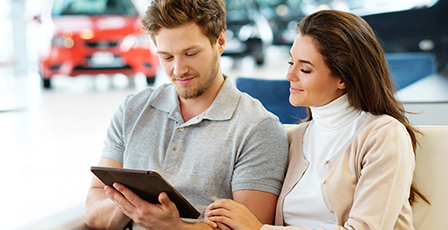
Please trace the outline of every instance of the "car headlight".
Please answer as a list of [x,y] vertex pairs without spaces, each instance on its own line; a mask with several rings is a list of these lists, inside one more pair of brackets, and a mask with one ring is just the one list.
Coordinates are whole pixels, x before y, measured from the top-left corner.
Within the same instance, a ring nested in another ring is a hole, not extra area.
[[132,48],[144,48],[148,49],[151,44],[151,40],[149,36],[149,35],[144,34],[135,36],[137,35],[130,34],[125,37],[120,45],[120,49],[122,52],[126,52],[130,50]]
[[72,38],[68,37],[66,37],[54,36],[51,41],[51,43],[53,46],[62,47],[68,48],[68,49],[73,47],[74,46],[74,42]]
[[56,36],[54,37],[53,37],[51,41],[52,45],[57,46],[63,46],[64,44],[65,38],[57,36]]

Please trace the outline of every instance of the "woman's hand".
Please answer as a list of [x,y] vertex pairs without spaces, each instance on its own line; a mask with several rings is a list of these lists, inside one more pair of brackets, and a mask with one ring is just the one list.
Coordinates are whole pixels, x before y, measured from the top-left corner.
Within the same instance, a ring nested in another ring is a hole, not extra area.
[[225,199],[221,199],[216,201],[208,206],[206,213],[205,223],[209,224],[213,228],[217,228],[224,230],[232,229],[235,230],[259,230],[263,226],[253,213],[248,210],[245,206],[238,203],[232,200]]

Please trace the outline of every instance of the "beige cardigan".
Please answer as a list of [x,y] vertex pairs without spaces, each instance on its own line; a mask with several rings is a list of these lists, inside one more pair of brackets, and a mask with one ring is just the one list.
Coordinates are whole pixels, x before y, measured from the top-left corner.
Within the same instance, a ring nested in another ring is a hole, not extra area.
[[[415,163],[414,155],[410,138],[404,126],[395,119],[386,115],[379,116],[369,115],[365,121],[354,135],[339,152],[334,155],[325,165],[325,176],[321,186],[324,200],[330,212],[334,213],[339,227],[336,229],[353,229],[386,230],[390,229],[405,230],[413,230],[411,206],[408,201],[410,187],[412,182]],[[288,170],[277,205],[275,221],[276,226],[263,225],[262,230],[303,230],[308,228],[298,227],[283,227],[283,208],[285,197],[293,188],[301,178],[310,163],[304,158],[302,150],[302,142],[304,133],[309,123],[303,123],[290,133],[291,139]]]

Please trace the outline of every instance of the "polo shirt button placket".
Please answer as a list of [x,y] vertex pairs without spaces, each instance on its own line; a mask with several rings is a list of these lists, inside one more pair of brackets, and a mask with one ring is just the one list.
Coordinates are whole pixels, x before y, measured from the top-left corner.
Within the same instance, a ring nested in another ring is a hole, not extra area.
[[179,131],[183,132],[185,128],[184,127],[180,127],[179,130]]

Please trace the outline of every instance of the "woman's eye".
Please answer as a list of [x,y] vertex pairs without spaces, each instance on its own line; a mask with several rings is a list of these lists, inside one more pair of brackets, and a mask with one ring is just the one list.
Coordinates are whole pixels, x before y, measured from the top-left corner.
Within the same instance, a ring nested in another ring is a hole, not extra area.
[[310,71],[306,71],[308,70],[301,69],[301,71],[306,74],[308,74],[312,72]]
[[293,62],[291,61],[286,62],[290,65],[293,65]]

